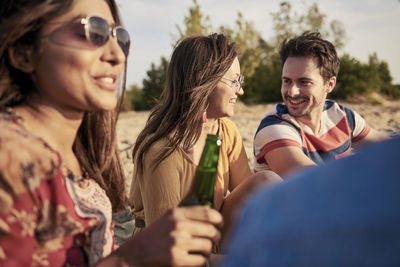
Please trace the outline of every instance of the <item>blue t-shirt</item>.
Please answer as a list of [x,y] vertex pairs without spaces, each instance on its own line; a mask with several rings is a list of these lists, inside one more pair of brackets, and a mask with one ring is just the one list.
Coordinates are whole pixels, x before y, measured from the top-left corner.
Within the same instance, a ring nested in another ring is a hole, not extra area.
[[231,237],[227,243],[227,255],[222,265],[223,267],[256,266],[400,266],[400,136],[379,144],[372,145],[352,156],[301,172],[280,184],[261,190],[245,207]]

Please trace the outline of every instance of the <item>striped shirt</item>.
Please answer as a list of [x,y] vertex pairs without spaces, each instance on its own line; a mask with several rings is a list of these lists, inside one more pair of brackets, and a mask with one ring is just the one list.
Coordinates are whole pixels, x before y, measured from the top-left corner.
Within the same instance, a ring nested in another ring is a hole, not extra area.
[[351,144],[365,137],[369,133],[370,128],[363,118],[356,112],[331,100],[326,100],[321,118],[321,126],[318,134],[314,134],[311,128],[297,120],[288,113],[287,107],[283,104],[276,105],[275,111],[267,114],[262,120],[255,135],[254,146],[255,161],[254,166],[255,171],[270,170],[270,169],[264,158],[265,154],[274,149],[286,146],[295,146],[301,148],[304,154],[319,165],[329,160],[340,158],[350,153]]

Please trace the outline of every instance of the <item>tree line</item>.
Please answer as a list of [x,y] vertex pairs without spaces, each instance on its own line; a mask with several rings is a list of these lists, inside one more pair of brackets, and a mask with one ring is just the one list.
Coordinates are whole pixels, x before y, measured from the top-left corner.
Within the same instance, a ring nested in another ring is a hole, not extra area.
[[[210,17],[203,14],[197,0],[193,0],[193,5],[189,7],[188,13],[184,18],[184,28],[176,25],[178,36],[173,37],[173,43],[184,37],[192,35],[207,35],[214,32],[220,32],[230,37],[239,47],[239,58],[242,73],[246,78],[243,86],[245,93],[240,99],[248,104],[275,102],[281,101],[280,89],[281,85],[281,64],[278,52],[279,46],[284,39],[293,37],[307,31],[319,31],[323,37],[331,41],[335,46],[339,53],[346,41],[346,32],[342,23],[336,19],[328,21],[326,16],[319,8],[317,2],[307,6],[304,13],[299,13],[294,10],[290,2],[280,2],[278,11],[271,13],[274,35],[269,41],[265,40],[250,21],[246,20],[242,13],[238,12],[234,27],[222,26],[215,28],[210,24]],[[394,99],[400,98],[400,85],[392,85],[392,79],[387,62],[379,59],[376,53],[372,53],[367,63],[362,62],[348,54],[340,55],[341,64],[336,87],[329,97],[335,99],[347,99],[355,95],[367,95],[373,92],[382,94]],[[151,109],[159,98],[165,82],[168,59],[162,56],[158,64],[152,63],[147,73],[147,77],[143,79],[142,87],[131,85],[127,91],[124,103],[124,110],[146,110]]]

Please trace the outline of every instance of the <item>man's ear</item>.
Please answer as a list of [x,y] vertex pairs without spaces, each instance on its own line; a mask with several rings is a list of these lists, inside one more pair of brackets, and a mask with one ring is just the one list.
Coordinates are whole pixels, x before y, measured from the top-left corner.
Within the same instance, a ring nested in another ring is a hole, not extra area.
[[333,76],[327,81],[326,86],[326,93],[329,94],[334,88],[336,84],[336,76]]
[[10,62],[11,65],[15,68],[23,72],[28,73],[32,73],[34,70],[34,66],[33,53],[34,49],[32,47],[28,47],[20,45],[15,45],[17,46],[13,46],[8,49],[8,54]]

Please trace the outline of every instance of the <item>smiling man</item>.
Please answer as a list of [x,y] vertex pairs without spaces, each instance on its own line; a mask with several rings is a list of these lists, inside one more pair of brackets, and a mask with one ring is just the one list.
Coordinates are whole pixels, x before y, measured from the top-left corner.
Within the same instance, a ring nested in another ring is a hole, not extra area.
[[334,46],[329,41],[322,39],[318,32],[306,32],[300,36],[283,42],[280,49],[280,53],[282,65],[282,81],[281,92],[284,103],[278,104],[273,112],[267,114],[262,120],[256,133],[254,142],[255,162],[255,171],[272,170],[283,177],[292,172],[302,168],[321,164],[329,160],[342,157],[350,153],[352,147],[356,147],[368,143],[379,141],[388,137],[372,129],[359,114],[348,108],[326,99],[328,94],[335,88],[340,62]]

